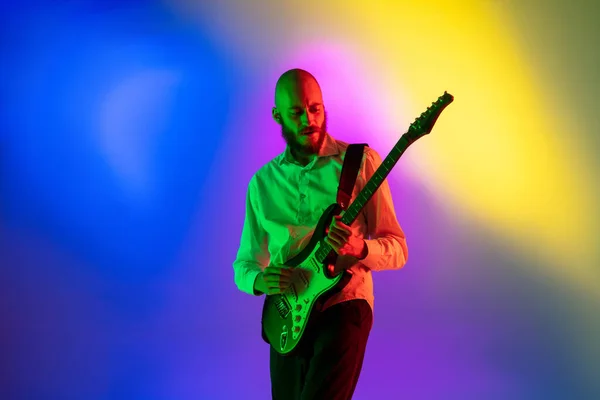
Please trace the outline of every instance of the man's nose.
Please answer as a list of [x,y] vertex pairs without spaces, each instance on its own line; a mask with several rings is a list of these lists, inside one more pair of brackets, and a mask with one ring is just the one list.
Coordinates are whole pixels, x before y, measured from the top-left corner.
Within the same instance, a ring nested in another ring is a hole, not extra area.
[[312,126],[312,125],[314,121],[314,115],[311,114],[307,108],[302,114],[300,119],[303,126],[304,127],[306,128]]

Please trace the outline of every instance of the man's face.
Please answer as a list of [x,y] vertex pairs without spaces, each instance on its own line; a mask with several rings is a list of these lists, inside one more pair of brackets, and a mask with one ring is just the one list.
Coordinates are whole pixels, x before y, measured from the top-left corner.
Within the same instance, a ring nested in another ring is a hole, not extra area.
[[306,155],[317,154],[325,138],[327,130],[326,114],[324,109],[321,91],[317,83],[309,77],[289,84],[281,94],[281,102],[277,109],[281,118],[279,122],[282,128],[282,135],[286,141],[293,153],[298,153],[301,155]]

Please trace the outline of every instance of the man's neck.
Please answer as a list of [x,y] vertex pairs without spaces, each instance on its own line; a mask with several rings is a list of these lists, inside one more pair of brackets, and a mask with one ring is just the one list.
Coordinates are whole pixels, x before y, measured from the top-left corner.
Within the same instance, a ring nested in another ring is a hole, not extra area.
[[295,150],[290,149],[290,152],[293,158],[304,167],[310,163],[313,159],[317,157],[317,154],[309,154],[293,151]]

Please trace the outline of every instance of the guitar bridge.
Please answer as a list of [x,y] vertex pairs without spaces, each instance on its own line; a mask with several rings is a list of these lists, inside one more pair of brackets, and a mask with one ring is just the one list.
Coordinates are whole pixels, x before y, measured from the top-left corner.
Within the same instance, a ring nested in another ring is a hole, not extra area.
[[275,304],[276,308],[280,315],[283,319],[287,318],[291,310],[289,303],[285,297],[280,295],[278,300],[276,300]]

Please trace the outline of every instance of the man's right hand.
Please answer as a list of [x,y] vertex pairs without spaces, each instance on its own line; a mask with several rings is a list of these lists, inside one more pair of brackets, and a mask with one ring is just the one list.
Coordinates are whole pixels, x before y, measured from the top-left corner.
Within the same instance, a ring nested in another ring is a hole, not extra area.
[[281,293],[290,286],[292,279],[292,268],[282,265],[269,265],[265,270],[258,275],[255,281],[254,286],[255,290],[270,295]]

